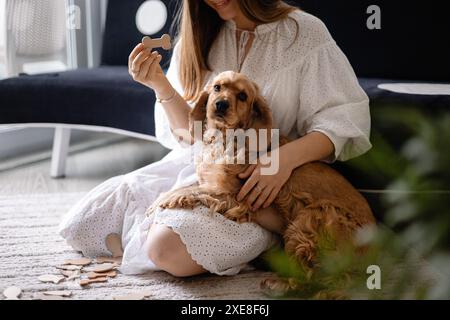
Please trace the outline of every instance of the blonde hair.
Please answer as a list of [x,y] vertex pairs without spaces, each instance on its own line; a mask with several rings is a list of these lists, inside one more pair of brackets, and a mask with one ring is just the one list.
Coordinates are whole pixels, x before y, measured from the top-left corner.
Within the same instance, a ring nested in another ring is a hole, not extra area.
[[[208,65],[208,55],[211,47],[225,21],[220,18],[216,11],[209,6],[202,0],[184,0],[179,9],[176,21],[178,25],[178,39],[182,41],[180,45],[180,54],[179,77],[184,90],[184,98],[189,101],[195,101],[200,93],[204,84],[204,75],[211,69]],[[249,19],[258,24],[263,24],[278,21],[288,17],[289,14],[298,8],[291,6],[280,0],[238,0],[238,4],[243,14]]]

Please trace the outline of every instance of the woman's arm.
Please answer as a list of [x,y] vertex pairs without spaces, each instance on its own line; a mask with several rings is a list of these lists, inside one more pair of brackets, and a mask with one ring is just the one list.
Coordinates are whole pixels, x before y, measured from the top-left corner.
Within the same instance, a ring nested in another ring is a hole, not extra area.
[[129,57],[129,72],[134,80],[154,90],[157,97],[162,99],[161,105],[163,106],[173,132],[181,139],[185,141],[190,141],[191,137],[189,133],[189,124],[188,116],[190,111],[190,107],[184,99],[179,94],[171,84],[164,73],[160,65],[162,57],[155,51],[152,52],[140,43],[134,48]]
[[307,163],[316,161],[332,159],[334,152],[334,146],[331,140],[323,133],[314,131],[301,138],[295,140],[281,147],[281,148],[286,149],[282,152],[287,155],[288,155],[287,164],[292,170]]
[[[158,92],[155,89],[155,94],[162,99],[161,105],[163,106],[169,122],[172,132],[176,135],[178,139],[182,139],[183,141],[190,142],[192,138],[189,132],[189,113],[191,109],[187,103],[172,86],[167,79],[167,83],[160,88]],[[167,99],[170,101],[163,101]]]
[[334,153],[334,146],[331,140],[324,134],[320,132],[311,132],[303,137],[295,140],[279,148],[279,167],[278,172],[273,175],[261,175],[261,164],[253,165],[249,167],[246,171],[238,176],[242,179],[248,178],[238,195],[237,200],[241,201],[245,198],[249,206],[255,211],[262,207],[267,208],[274,200],[283,186],[289,178],[293,170],[298,167],[310,162],[329,159]]

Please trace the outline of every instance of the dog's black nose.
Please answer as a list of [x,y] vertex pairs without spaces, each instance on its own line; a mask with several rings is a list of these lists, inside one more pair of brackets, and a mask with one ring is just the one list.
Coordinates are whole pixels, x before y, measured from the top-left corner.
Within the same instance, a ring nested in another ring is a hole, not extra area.
[[226,100],[221,100],[216,102],[216,109],[218,113],[224,114],[227,110],[229,107],[229,102]]

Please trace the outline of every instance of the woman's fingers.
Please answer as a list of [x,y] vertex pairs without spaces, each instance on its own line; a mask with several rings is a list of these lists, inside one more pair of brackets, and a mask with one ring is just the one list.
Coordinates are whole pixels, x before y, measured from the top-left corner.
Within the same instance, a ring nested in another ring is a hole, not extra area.
[[253,205],[254,203],[260,195],[264,192],[265,188],[266,187],[263,187],[259,184],[257,184],[252,190],[247,198],[247,205],[251,207],[253,210]]
[[273,189],[269,187],[266,187],[258,197],[257,200],[253,206],[252,204],[252,210],[255,211],[259,209],[265,202],[269,197],[270,196]]
[[259,174],[257,174],[256,169],[248,179],[244,185],[241,189],[237,196],[237,201],[242,201],[245,197],[254,187],[258,182],[259,180]]
[[240,179],[245,179],[249,177],[253,172],[256,167],[256,164],[253,164],[251,165],[243,172],[238,175]]
[[278,195],[278,194],[280,190],[279,188],[273,188],[269,196],[266,200],[263,205],[263,208],[268,208],[273,202]]
[[135,59],[139,53],[145,49],[144,45],[141,43],[139,43],[132,51],[129,56],[129,66],[131,67],[132,64]]
[[157,68],[158,68],[160,63],[162,59],[162,56],[158,54],[151,64],[145,77],[147,79],[152,79],[154,74],[156,73]]
[[157,54],[156,52],[152,52],[147,59],[141,64],[139,72],[139,78],[144,79],[146,79],[146,77],[148,73],[150,67],[155,60],[157,56]]
[[147,61],[148,58],[152,56],[149,50],[146,49],[146,50],[141,51],[132,62],[131,71],[132,72],[136,74],[136,73],[140,73],[141,69],[141,67],[145,61]]

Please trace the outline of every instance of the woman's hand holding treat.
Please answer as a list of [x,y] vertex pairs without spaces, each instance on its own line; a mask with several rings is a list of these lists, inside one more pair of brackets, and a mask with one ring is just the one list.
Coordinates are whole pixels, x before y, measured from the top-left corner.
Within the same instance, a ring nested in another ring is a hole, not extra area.
[[152,51],[144,46],[141,42],[133,50],[130,55],[128,65],[130,75],[132,76],[134,80],[154,90],[157,96],[162,99],[167,99],[173,94],[174,90],[163,71],[160,64],[162,57],[157,51]]

